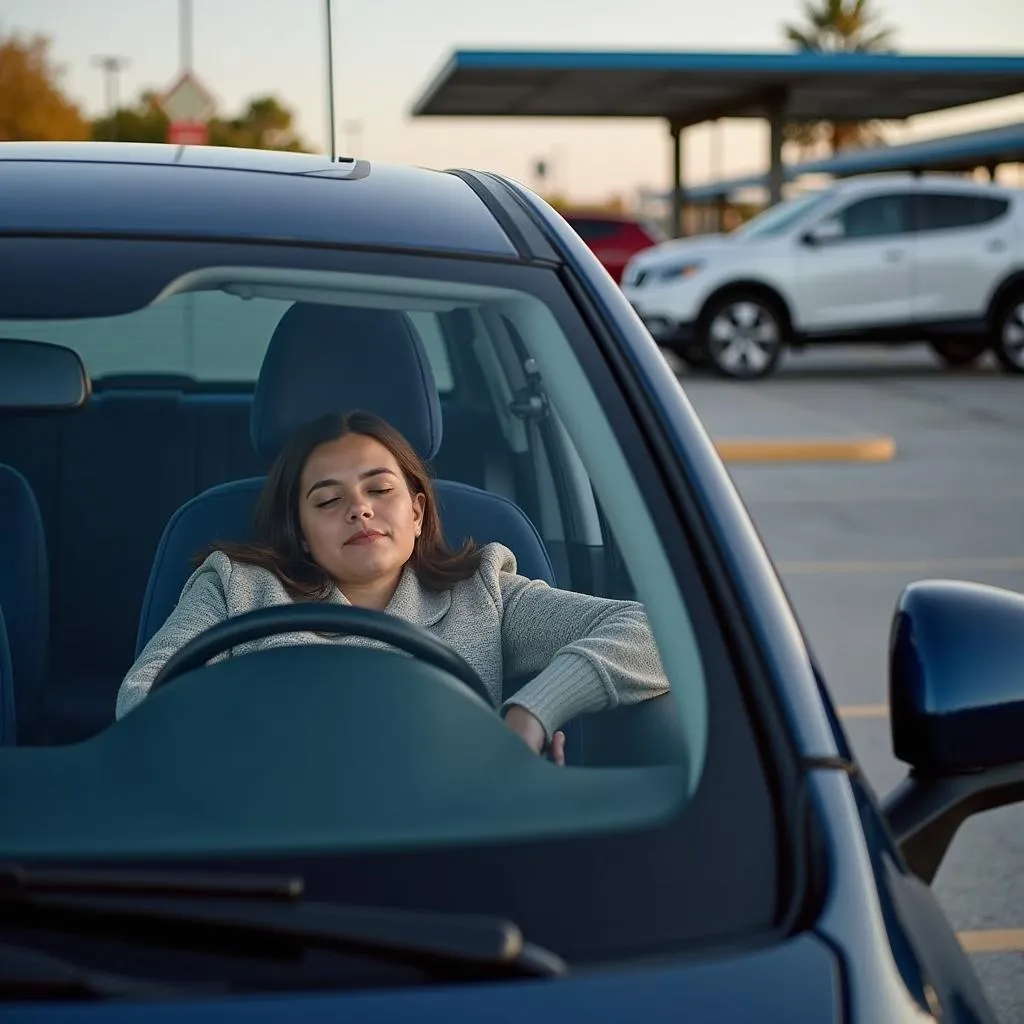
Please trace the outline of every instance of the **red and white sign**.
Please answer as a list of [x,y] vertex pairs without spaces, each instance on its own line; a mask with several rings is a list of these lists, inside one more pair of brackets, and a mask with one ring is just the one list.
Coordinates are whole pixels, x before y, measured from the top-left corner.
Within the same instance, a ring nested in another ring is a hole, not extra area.
[[190,71],[186,71],[160,99],[160,105],[170,120],[167,139],[169,143],[180,145],[205,145],[208,138],[206,123],[213,113],[214,100],[211,94]]
[[208,143],[208,130],[205,122],[183,122],[171,122],[168,127],[167,142],[176,145],[185,145],[202,146]]

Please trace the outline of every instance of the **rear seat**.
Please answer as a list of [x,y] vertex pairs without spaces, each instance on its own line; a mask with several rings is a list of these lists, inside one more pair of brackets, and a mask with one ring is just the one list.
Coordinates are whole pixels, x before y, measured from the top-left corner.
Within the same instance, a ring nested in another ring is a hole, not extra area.
[[112,720],[113,701],[121,677],[131,664],[142,596],[158,540],[171,513],[194,494],[217,483],[266,471],[248,441],[249,395],[190,394],[177,388],[99,388],[85,409],[56,418],[6,417],[0,427],[0,459],[20,469],[37,493],[51,558],[51,660],[46,703],[49,739],[65,742],[90,735]]
[[[120,377],[97,381],[91,402],[80,411],[42,418],[11,416],[0,422],[0,459],[21,471],[37,494],[51,556],[51,660],[46,702],[47,738],[53,742],[71,742],[91,735],[112,721],[116,689],[132,661],[142,599],[159,537],[173,512],[197,493],[222,482],[263,474],[267,469],[249,443],[250,391],[208,391],[187,378],[167,377]],[[486,434],[476,419],[445,408],[445,440],[438,461],[445,477],[484,487]]]

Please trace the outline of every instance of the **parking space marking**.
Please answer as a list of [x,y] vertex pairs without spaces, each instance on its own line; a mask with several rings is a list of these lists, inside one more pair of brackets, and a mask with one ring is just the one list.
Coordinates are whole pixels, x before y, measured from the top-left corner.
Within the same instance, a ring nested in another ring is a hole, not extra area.
[[714,444],[722,460],[730,463],[791,462],[885,462],[893,459],[896,452],[895,440],[887,435],[850,438],[747,438],[715,439]]
[[962,931],[957,934],[962,946],[970,954],[989,953],[1003,953],[1024,952],[1024,927],[1014,929],[991,929]]
[[965,573],[989,571],[1024,571],[1024,556],[1003,556],[999,557],[970,557],[960,558],[882,561],[878,560],[848,561],[778,562],[777,567],[779,572],[790,575],[860,574],[883,573]]
[[876,704],[848,705],[838,707],[838,713],[842,719],[874,719],[887,718],[889,714],[888,704],[878,703]]

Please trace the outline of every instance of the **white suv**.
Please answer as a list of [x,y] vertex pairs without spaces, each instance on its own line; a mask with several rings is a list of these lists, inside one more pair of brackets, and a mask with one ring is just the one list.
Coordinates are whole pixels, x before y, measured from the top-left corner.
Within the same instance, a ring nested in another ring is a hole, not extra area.
[[727,377],[760,378],[772,372],[784,347],[831,341],[898,343],[928,341],[947,365],[969,365],[991,348],[1007,372],[1024,373],[1024,192],[958,178],[879,175],[846,181],[774,206],[732,233],[665,242],[636,255],[625,267],[621,286],[659,344],[676,351],[691,367],[706,366]]

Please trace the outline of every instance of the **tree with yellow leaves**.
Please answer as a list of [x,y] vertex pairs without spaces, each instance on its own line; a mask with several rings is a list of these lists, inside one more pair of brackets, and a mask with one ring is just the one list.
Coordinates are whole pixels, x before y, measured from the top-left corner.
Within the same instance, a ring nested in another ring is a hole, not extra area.
[[65,95],[60,86],[61,69],[51,62],[49,54],[49,40],[44,37],[35,37],[25,40],[15,36],[0,36],[0,141],[45,140],[84,140],[89,138],[91,128],[74,102]]

